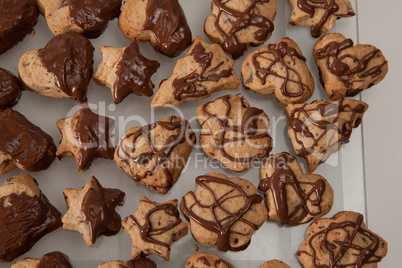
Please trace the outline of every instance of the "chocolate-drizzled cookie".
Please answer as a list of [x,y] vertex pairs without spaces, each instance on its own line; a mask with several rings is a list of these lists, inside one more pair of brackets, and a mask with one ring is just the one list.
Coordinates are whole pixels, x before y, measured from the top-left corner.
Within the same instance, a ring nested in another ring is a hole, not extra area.
[[320,72],[320,80],[328,95],[332,99],[340,99],[357,95],[362,91],[375,85],[382,81],[385,77],[388,71],[388,62],[380,50],[373,46],[361,44],[355,45],[353,41],[338,33],[333,33],[322,36],[316,43],[314,47],[314,57]]
[[96,268],[155,268],[157,267],[155,263],[151,260],[147,258],[141,257],[137,257],[139,258],[132,259],[128,261],[108,261],[101,264]]
[[17,77],[15,76],[10,72],[2,68],[0,68],[0,110],[2,110],[6,108],[10,108],[15,105],[18,101],[21,95],[21,93],[23,89],[21,84]]
[[19,260],[10,267],[13,268],[72,268],[72,266],[69,260],[68,256],[60,252],[56,251],[55,252],[51,252],[44,255],[40,258],[38,259],[30,258],[26,258]]
[[191,256],[190,256],[185,265],[184,268],[234,268],[234,266],[228,262],[224,260],[217,255],[213,254],[201,253],[197,253]]

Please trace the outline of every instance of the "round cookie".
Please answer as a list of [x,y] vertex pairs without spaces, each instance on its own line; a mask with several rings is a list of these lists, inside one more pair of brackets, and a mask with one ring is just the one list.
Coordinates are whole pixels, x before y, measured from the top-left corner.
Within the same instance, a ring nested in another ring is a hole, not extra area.
[[72,266],[69,260],[68,256],[60,252],[56,251],[55,252],[51,252],[44,255],[40,258],[39,259],[27,258],[21,259],[19,260],[10,267],[13,268],[72,268]]
[[188,259],[184,268],[234,268],[234,266],[228,262],[222,259],[217,255],[213,254],[201,253],[197,253],[193,255]]
[[155,268],[157,267],[155,263],[151,260],[147,258],[141,257],[137,257],[139,258],[132,259],[128,261],[108,261],[101,264],[96,268]]
[[13,75],[13,74],[2,68],[0,68],[0,110],[7,108],[10,108],[15,105],[18,101],[21,95],[23,89],[21,84],[17,77]]
[[266,262],[260,267],[263,268],[289,268],[291,267],[281,261],[277,260],[272,260],[267,262]]

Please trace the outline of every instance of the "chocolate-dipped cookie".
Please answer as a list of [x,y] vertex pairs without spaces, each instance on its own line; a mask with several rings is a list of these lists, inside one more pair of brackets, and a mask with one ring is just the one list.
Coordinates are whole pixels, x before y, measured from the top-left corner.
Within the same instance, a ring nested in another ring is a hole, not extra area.
[[6,108],[10,108],[15,105],[18,101],[21,95],[21,93],[23,89],[21,84],[17,77],[15,76],[10,72],[2,68],[0,68],[0,110],[2,110]]
[[132,259],[128,261],[108,261],[101,264],[96,268],[155,268],[157,267],[155,263],[151,260],[147,258],[141,257],[137,257],[139,258]]
[[44,255],[40,258],[38,259],[30,258],[26,258],[19,260],[10,267],[13,268],[72,268],[72,266],[69,260],[68,256],[60,252],[54,251],[56,252],[51,252]]

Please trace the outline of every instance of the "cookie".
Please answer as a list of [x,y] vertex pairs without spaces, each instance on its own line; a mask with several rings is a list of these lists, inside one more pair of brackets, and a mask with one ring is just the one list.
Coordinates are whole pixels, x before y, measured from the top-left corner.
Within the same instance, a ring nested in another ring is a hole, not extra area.
[[243,55],[247,48],[251,46],[258,46],[263,44],[271,35],[274,29],[273,21],[276,17],[277,5],[276,0],[230,0],[226,1],[220,0],[212,0],[211,7],[211,12],[204,24],[204,30],[211,41],[222,45],[223,49],[230,54],[236,59]]
[[213,254],[201,253],[196,253],[189,258],[184,268],[208,268],[212,267],[219,268],[234,268],[234,266],[228,262],[222,259],[217,255]]
[[306,64],[306,60],[297,44],[291,39],[287,37],[280,40],[274,44],[270,44],[248,55],[242,65],[241,69],[244,87],[260,94],[267,95],[275,94],[276,99],[281,103],[285,105],[289,103],[302,103],[311,97],[314,92],[315,85],[314,80]]
[[268,117],[263,110],[250,106],[247,100],[241,96],[227,95],[223,95],[198,107],[197,112],[197,118],[198,122],[202,128],[200,135],[200,144],[204,152],[210,157],[219,160],[224,166],[233,171],[240,172],[247,170],[251,165],[253,161],[259,161],[268,156],[272,148],[272,139],[268,132],[270,123]]
[[128,130],[119,141],[116,147],[114,158],[120,169],[132,176],[133,180],[141,183],[151,190],[164,194],[168,192],[172,186],[176,183],[186,163],[195,141],[195,135],[188,122],[184,119],[174,116],[168,116],[162,120],[142,127],[135,127]]
[[187,234],[189,225],[181,220],[179,212],[176,207],[178,202],[176,199],[161,204],[151,201],[147,197],[142,196],[139,206],[135,214],[126,218],[122,221],[122,225],[127,234],[133,239],[132,252],[132,257],[136,258],[140,256],[146,256],[151,254],[155,254],[167,261],[170,259],[170,246],[176,241]]
[[37,24],[39,13],[35,0],[2,0],[0,3],[0,55],[2,54],[24,39],[26,35],[30,34],[33,30],[34,26]]
[[289,268],[291,267],[281,261],[277,260],[272,260],[267,262],[266,262],[260,267],[263,268]]
[[45,195],[41,192],[35,179],[29,175],[25,174],[20,174],[6,180],[0,188],[0,262],[9,262],[30,250],[42,237],[62,226],[60,212],[49,202]]
[[288,134],[293,145],[296,154],[307,159],[309,173],[312,173],[319,165],[327,160],[330,155],[340,150],[341,144],[348,143],[353,129],[358,127],[362,121],[363,116],[368,108],[368,104],[357,100],[348,100],[344,99],[339,101],[321,100],[317,100],[309,104],[290,104],[286,106],[285,112],[288,118]]
[[158,61],[150,60],[143,56],[139,50],[139,47],[137,43],[133,43],[124,48],[119,48],[108,46],[101,46],[100,50],[102,54],[102,61],[97,68],[93,76],[95,82],[103,86],[110,88],[115,104],[119,103],[131,93],[135,93],[137,95],[143,95],[149,97],[153,95],[153,90],[154,86],[151,80],[151,76],[156,72],[160,65]]
[[64,254],[60,252],[54,251],[56,252],[51,252],[44,255],[39,259],[27,258],[21,259],[12,265],[11,268],[72,268],[72,266],[70,262],[68,257]]
[[265,193],[266,203],[268,210],[268,220],[278,222],[282,225],[295,226],[311,221],[313,219],[322,217],[330,211],[332,207],[334,199],[334,192],[332,188],[325,178],[319,175],[313,174],[304,174],[302,169],[296,158],[287,153],[273,154],[261,165],[260,172],[261,181],[258,188]]
[[141,257],[138,258],[129,260],[130,261],[109,261],[105,262],[98,266],[98,268],[155,268],[157,267],[155,263],[151,260],[147,258]]
[[197,189],[194,192],[190,191],[182,198],[180,208],[190,223],[190,231],[197,242],[203,245],[208,246],[216,245],[219,251],[237,251],[244,250],[249,246],[253,233],[260,228],[267,218],[268,211],[262,203],[262,197],[256,194],[256,189],[252,183],[244,179],[235,177],[229,178],[222,174],[210,173],[196,178]]
[[119,19],[119,25],[120,29],[125,36],[131,40],[137,42],[144,42],[149,41],[155,50],[169,57],[176,57],[190,45],[192,40],[191,31],[189,27],[184,13],[180,5],[178,0],[127,0],[124,4]]
[[21,95],[23,89],[21,84],[17,77],[15,76],[10,72],[2,68],[0,68],[0,110],[2,110],[6,108],[10,108],[15,105],[18,101]]
[[58,35],[71,32],[81,34],[89,38],[97,38],[103,33],[110,21],[119,16],[122,0],[41,0],[37,0],[38,5],[41,12],[45,17],[48,25],[54,35]]
[[325,33],[331,29],[332,29],[336,20],[341,18],[350,17],[355,15],[352,5],[349,0],[332,0],[328,1],[314,0],[288,0],[292,10],[291,16],[289,22],[292,25],[311,26],[311,33],[312,37],[317,38],[322,34],[320,33]]
[[62,139],[56,153],[59,158],[68,157],[75,157],[78,167],[77,171],[86,171],[90,166],[94,159],[98,157],[108,159],[113,159],[114,153],[114,148],[110,140],[111,130],[114,126],[114,120],[96,114],[91,111],[88,106],[84,106],[71,117],[60,119],[56,122],[56,124],[62,135]]
[[171,77],[161,82],[159,89],[151,103],[151,107],[164,107],[179,106],[185,102],[190,101],[207,98],[213,93],[218,91],[235,89],[240,85],[240,80],[236,75],[233,69],[233,62],[217,44],[210,45],[204,42],[198,35],[183,58],[178,61],[174,69]]
[[359,44],[354,46],[353,41],[338,33],[333,33],[322,36],[316,43],[314,47],[314,58],[320,71],[320,80],[329,97],[334,100],[357,95],[362,91],[375,85],[382,81],[385,77],[388,71],[388,63],[381,51],[372,45],[367,45]]
[[64,196],[68,210],[62,219],[63,225],[63,229],[77,231],[82,235],[86,243],[89,247],[95,243],[97,238],[103,235],[110,236],[115,235],[121,230],[121,220],[120,216],[115,210],[117,206],[122,206],[124,202],[125,193],[117,189],[104,188],[95,177],[92,177],[81,190],[77,190],[68,188],[63,191]]
[[27,89],[45,96],[56,98],[72,98],[82,102],[86,102],[86,94],[87,88],[92,76],[93,68],[93,53],[94,49],[90,41],[83,36],[73,33],[65,33],[57,36],[50,40],[44,48],[37,50],[32,50],[24,54],[19,61],[18,69],[20,78],[24,85]]
[[301,245],[297,254],[297,258],[303,267],[340,267],[373,268],[378,267],[378,263],[386,256],[388,246],[386,241],[382,238],[368,229],[364,222],[363,215],[353,212],[344,212],[337,213],[333,218],[318,219],[312,222],[306,232],[306,238]]
[[56,147],[51,136],[46,133],[37,126],[32,123],[20,113],[9,108],[6,108],[0,115],[0,175],[11,171],[17,167],[23,170],[33,172],[47,169],[53,162],[56,156]]

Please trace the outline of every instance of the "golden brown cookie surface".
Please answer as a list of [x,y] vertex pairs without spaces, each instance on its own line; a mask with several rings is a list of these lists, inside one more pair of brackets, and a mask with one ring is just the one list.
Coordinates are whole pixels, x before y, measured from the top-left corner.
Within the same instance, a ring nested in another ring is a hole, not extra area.
[[68,256],[60,252],[54,251],[56,252],[51,252],[44,255],[40,258],[39,259],[27,258],[21,259],[12,265],[11,268],[72,268],[72,266],[69,260]]
[[157,267],[155,263],[151,260],[147,258],[141,257],[137,257],[139,258],[132,259],[128,261],[108,261],[103,263],[98,266],[98,268],[155,268]]
[[272,260],[270,261],[269,261],[265,263],[260,267],[262,268],[289,268],[291,267],[281,261],[277,260]]
[[197,253],[189,257],[184,268],[234,268],[234,266],[228,262],[222,259],[217,255],[213,254],[201,253]]

